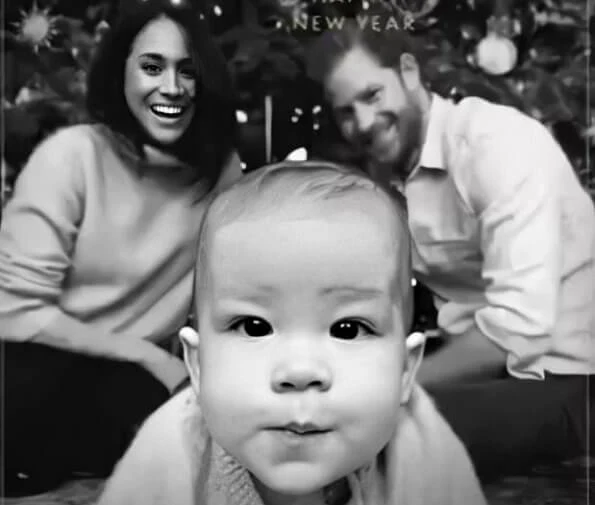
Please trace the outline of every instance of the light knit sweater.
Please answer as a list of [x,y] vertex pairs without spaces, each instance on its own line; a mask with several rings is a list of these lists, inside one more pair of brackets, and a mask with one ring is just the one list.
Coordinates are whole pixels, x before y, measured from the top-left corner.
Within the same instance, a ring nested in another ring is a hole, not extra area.
[[[168,401],[147,420],[107,483],[97,505],[264,505],[256,489],[250,473],[212,439],[205,424],[194,392],[189,387]],[[486,505],[485,499],[465,449],[435,408],[431,400],[420,387],[416,387],[408,404],[404,407],[393,438],[374,462],[348,476],[347,480],[352,496],[348,503],[330,501],[328,505]]]
[[[121,148],[107,128],[99,125],[77,125],[60,130],[37,147],[17,180],[14,195],[4,211],[0,231],[0,338],[8,341],[41,343],[81,353],[142,363],[174,359],[155,344],[176,332],[186,322],[191,302],[194,264],[198,231],[208,198],[204,189],[189,186],[172,176],[180,162],[149,150],[144,161]],[[238,158],[234,154],[219,183],[224,186],[241,174]],[[144,175],[139,169],[139,163],[144,163]]]

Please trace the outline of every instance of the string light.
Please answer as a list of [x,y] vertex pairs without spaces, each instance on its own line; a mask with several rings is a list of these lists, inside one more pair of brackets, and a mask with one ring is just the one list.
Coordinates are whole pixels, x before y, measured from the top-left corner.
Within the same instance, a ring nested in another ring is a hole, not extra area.
[[215,5],[213,8],[213,11],[216,16],[221,16],[223,12],[222,11],[221,7],[219,5]]
[[322,110],[322,107],[318,104],[313,106],[312,110],[313,120],[313,125],[312,127],[314,131],[320,130],[320,126],[318,116]]

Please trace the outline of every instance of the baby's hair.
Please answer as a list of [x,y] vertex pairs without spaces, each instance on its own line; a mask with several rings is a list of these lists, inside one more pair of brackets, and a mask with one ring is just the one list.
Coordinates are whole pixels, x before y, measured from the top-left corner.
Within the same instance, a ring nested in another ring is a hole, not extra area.
[[413,308],[413,300],[411,276],[410,239],[405,208],[401,199],[391,194],[365,173],[354,168],[330,162],[314,160],[310,161],[285,161],[265,166],[244,176],[231,187],[217,195],[210,204],[203,221],[199,237],[196,291],[199,299],[201,286],[207,274],[207,265],[208,243],[213,229],[217,229],[241,219],[253,219],[260,218],[308,204],[361,195],[371,196],[384,202],[390,209],[395,218],[393,222],[385,224],[394,237],[396,252],[399,262],[396,279],[402,305],[403,321],[406,330],[410,330]]

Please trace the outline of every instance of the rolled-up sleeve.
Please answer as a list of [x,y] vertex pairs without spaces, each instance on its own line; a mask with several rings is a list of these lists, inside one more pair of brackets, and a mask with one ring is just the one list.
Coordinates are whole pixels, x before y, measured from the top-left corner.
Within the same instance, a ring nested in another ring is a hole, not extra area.
[[527,377],[527,369],[534,378],[543,378],[543,371],[531,367],[531,363],[549,350],[557,315],[559,282],[562,268],[561,202],[554,188],[560,163],[565,163],[558,147],[543,126],[526,123],[527,128],[483,139],[479,144],[472,160],[473,174],[469,188],[469,197],[479,216],[480,230],[480,245],[483,257],[482,275],[488,284],[485,293],[487,304],[475,312],[475,322],[480,331],[496,344],[508,352],[507,367],[512,375]]
[[64,279],[70,265],[70,258],[83,210],[83,194],[80,176],[80,160],[77,155],[78,151],[71,141],[77,140],[80,146],[81,138],[74,139],[66,132],[61,132],[42,143],[34,152],[18,178],[13,199],[7,204],[0,228],[0,318],[3,338],[22,341],[32,339],[41,329],[49,324],[54,312],[45,308],[58,305]]
[[78,131],[67,129],[55,134],[38,146],[17,179],[13,198],[9,201],[3,214],[0,230],[0,339],[15,342],[33,342],[84,354],[141,362],[160,363],[170,358],[165,352],[150,342],[139,339],[118,339],[92,324],[81,321],[63,310],[60,303],[66,278],[72,265],[72,256],[76,243],[80,225],[85,213],[85,197],[84,168],[86,162],[93,169],[95,150],[92,139]]

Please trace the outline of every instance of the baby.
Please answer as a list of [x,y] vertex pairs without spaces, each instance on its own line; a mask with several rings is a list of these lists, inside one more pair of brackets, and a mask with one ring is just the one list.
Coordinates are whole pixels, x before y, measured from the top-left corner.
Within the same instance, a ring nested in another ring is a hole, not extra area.
[[99,505],[481,505],[486,503],[466,451],[421,388],[415,384],[415,374],[423,354],[424,338],[418,332],[407,336],[413,318],[409,239],[404,211],[392,197],[364,174],[325,162],[282,162],[251,173],[216,198],[208,210],[201,233],[196,278],[196,316],[198,331],[186,328],[180,333],[192,386],[180,392],[148,419],[107,483]]

